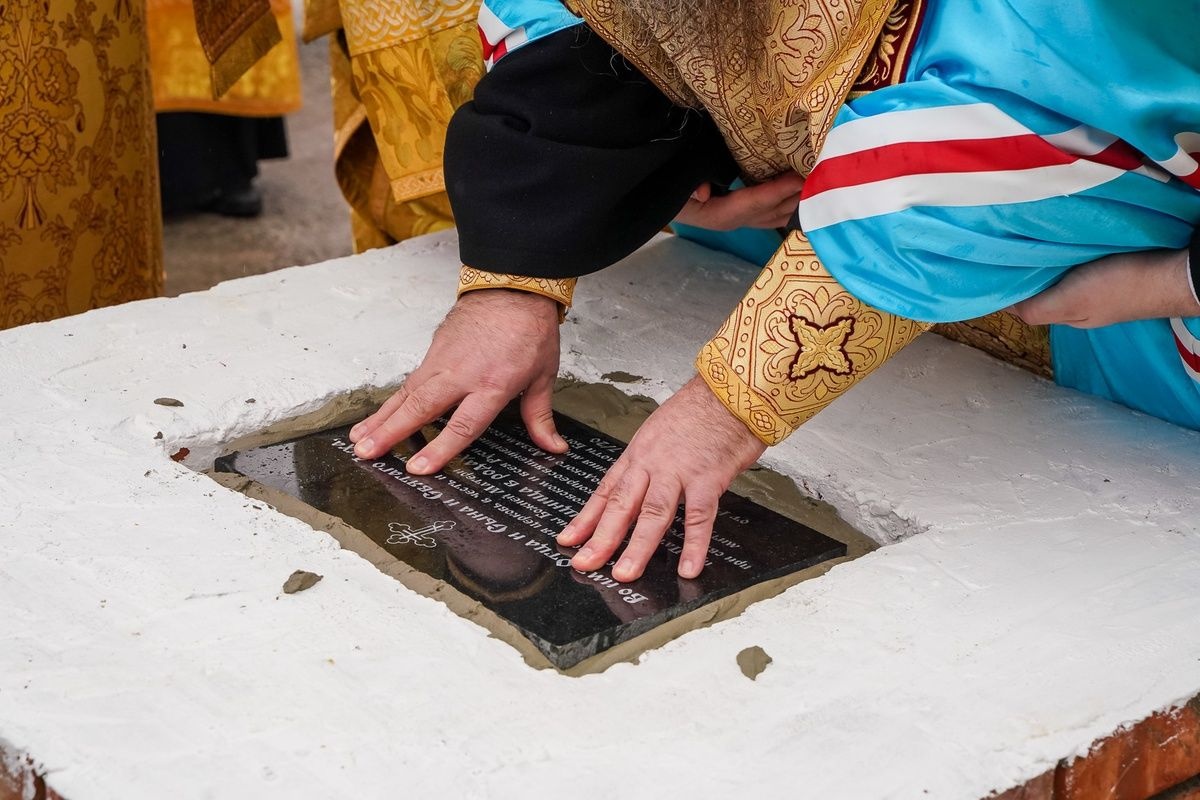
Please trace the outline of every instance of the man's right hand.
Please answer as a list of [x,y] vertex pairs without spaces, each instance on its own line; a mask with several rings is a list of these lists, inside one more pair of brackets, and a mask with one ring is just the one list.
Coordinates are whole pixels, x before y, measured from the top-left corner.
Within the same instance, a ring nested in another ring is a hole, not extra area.
[[555,429],[551,402],[559,361],[558,305],[554,300],[532,293],[501,289],[486,289],[463,294],[439,327],[422,363],[378,411],[352,428],[349,437],[359,458],[377,458],[457,405],[444,430],[406,463],[412,474],[430,474],[438,471],[479,436],[511,400],[521,394],[521,414],[533,442],[547,452],[566,452],[568,445]]

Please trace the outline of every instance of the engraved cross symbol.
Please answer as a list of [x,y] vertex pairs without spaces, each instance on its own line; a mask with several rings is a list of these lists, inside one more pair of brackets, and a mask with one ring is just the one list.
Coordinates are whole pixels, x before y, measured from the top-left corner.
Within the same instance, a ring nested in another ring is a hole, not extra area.
[[790,379],[797,380],[804,378],[820,370],[825,370],[837,375],[849,375],[853,370],[853,366],[845,347],[854,329],[854,320],[850,317],[840,317],[823,327],[800,317],[793,317],[791,321],[792,330],[800,349],[790,369]]
[[437,546],[437,541],[431,534],[441,531],[452,529],[457,525],[454,521],[437,521],[418,529],[413,529],[410,525],[393,522],[389,524],[388,528],[391,534],[386,541],[387,544],[410,544],[427,548],[433,548]]

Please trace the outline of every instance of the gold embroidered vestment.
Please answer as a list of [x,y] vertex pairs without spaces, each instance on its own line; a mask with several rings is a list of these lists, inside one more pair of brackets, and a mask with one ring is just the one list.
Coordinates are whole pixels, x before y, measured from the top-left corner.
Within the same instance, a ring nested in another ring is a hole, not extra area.
[[470,98],[485,69],[477,30],[478,0],[306,0],[305,41],[329,35],[334,109],[336,179],[350,207],[356,252],[384,245],[454,226],[444,187],[442,160],[446,130],[453,112]]
[[59,317],[107,305],[155,296],[161,290],[161,229],[151,101],[145,44],[145,5],[140,2],[90,3],[83,0],[10,0],[0,15],[0,328]]

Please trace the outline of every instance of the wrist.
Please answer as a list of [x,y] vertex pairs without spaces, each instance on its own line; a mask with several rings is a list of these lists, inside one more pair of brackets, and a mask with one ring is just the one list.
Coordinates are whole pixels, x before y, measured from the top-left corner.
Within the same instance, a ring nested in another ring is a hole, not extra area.
[[523,318],[544,321],[557,329],[560,309],[559,303],[543,295],[517,289],[494,288],[473,290],[459,295],[454,307],[468,312],[480,307],[503,308],[506,315]]
[[701,421],[707,430],[724,434],[723,438],[729,439],[742,460],[749,458],[747,465],[757,459],[766,449],[769,443],[762,440],[753,429],[730,409],[714,391],[700,373],[696,373],[683,388],[681,394],[694,395],[705,410],[701,417]]
[[556,304],[556,301],[542,294],[509,287],[486,287],[459,293],[457,298],[458,302],[490,301],[505,297],[512,302],[527,302],[531,305],[539,306]]

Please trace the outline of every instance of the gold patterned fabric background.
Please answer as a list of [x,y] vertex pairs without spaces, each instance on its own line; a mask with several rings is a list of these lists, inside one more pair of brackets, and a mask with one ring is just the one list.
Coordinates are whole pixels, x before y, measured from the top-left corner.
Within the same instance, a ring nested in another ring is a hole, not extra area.
[[271,11],[283,38],[236,81],[220,99],[215,99],[210,65],[198,36],[192,0],[147,0],[147,23],[155,108],[159,111],[190,111],[220,113],[242,116],[280,116],[296,110],[302,105],[298,50],[290,3],[286,0],[272,0]]
[[445,192],[442,162],[446,129],[455,110],[470,98],[484,68],[476,24],[478,0],[431,1],[422,0],[307,0],[305,38],[331,34],[331,60],[334,109],[336,176],[350,207],[357,252],[454,226]]
[[0,328],[58,317],[116,303],[156,296],[162,287],[161,232],[152,107],[146,48],[145,7],[141,0],[119,0],[99,6],[89,0],[6,0],[0,20]]

